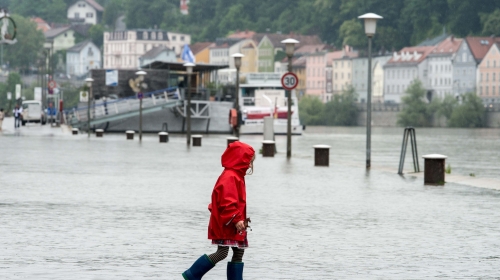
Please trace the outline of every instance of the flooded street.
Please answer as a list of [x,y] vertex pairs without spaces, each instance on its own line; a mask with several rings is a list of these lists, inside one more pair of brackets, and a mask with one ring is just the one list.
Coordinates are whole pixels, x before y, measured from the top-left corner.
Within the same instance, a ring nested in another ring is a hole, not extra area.
[[[399,177],[397,173],[403,128],[374,128],[372,160],[373,171],[365,172],[365,128],[342,128],[308,127],[303,137],[294,137],[293,160],[286,161],[286,137],[277,137],[278,153],[275,158],[256,157],[254,176],[247,176],[248,215],[252,218],[253,231],[249,233],[250,248],[245,253],[244,279],[414,279],[435,278],[458,279],[499,278],[500,242],[500,192],[451,183],[443,187],[424,186],[422,179],[410,175]],[[0,136],[0,279],[182,279],[181,274],[199,255],[216,251],[206,238],[209,213],[207,209],[213,185],[221,172],[220,157],[225,148],[227,135],[211,135],[203,137],[203,147],[186,148],[184,135],[172,135],[168,144],[159,144],[156,135],[146,135],[141,145],[137,140],[126,142],[124,134],[106,135],[102,138],[62,134],[56,128],[23,127],[20,133],[7,132]],[[500,179],[500,130],[434,129],[417,129],[418,154],[445,153],[454,174]],[[315,144],[332,145],[329,168],[313,167],[313,148]],[[203,279],[225,279],[225,260],[207,274]],[[242,140],[259,149],[262,136],[243,136]],[[411,171],[409,150],[404,170]],[[378,169],[392,167],[393,173]]]

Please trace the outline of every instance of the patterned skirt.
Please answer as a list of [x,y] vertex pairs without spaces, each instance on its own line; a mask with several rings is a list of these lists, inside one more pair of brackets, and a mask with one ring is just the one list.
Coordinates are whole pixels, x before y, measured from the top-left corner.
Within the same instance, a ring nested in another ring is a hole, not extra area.
[[223,240],[225,239],[219,240],[212,240],[212,245],[222,246],[231,247],[236,247],[240,249],[245,249],[249,247],[247,238],[245,238],[244,241],[228,240]]

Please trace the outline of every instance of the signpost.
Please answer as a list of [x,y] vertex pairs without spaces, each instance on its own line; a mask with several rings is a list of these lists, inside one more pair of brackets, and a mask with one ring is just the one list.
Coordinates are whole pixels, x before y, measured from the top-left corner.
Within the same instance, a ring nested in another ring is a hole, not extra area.
[[281,83],[284,89],[290,91],[294,89],[298,86],[299,79],[298,78],[295,73],[290,72],[288,72],[284,74],[281,79]]

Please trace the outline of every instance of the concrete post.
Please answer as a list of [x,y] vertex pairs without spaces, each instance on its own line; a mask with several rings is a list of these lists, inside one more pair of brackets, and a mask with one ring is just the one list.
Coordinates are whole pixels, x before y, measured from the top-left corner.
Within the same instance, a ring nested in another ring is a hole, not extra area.
[[127,131],[126,132],[126,139],[129,140],[133,140],[134,138],[135,131],[129,130]]
[[234,142],[239,141],[239,138],[235,137],[227,137],[227,146],[228,148],[230,144]]
[[96,129],[95,131],[96,137],[103,137],[104,130],[102,129]]
[[159,138],[159,142],[162,143],[167,143],[169,140],[169,134],[166,132],[160,132],[159,134],[158,132]]
[[433,185],[437,186],[445,184],[445,161],[448,156],[437,154],[431,154],[429,155],[424,155],[423,157],[425,161],[424,166],[424,185]]
[[192,135],[193,145],[194,146],[202,146],[202,135]]
[[262,147],[262,153],[263,157],[274,157],[275,153],[275,141],[269,140],[266,140],[262,141],[263,146]]
[[329,166],[329,151],[331,147],[327,145],[317,145],[313,146],[315,150],[315,166]]

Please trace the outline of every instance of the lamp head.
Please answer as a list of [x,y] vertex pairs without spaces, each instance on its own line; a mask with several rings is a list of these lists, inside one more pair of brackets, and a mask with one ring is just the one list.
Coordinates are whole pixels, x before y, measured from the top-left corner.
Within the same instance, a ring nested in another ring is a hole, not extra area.
[[94,80],[91,78],[87,78],[86,80],[85,78],[86,85],[90,88],[91,87]]
[[290,38],[289,38],[280,42],[283,44],[285,44],[286,48],[285,52],[289,57],[293,56],[293,54],[295,50],[295,45],[301,42],[294,39]]
[[234,58],[235,67],[238,69],[240,68],[242,63],[242,59],[244,56],[244,55],[240,53],[236,53],[231,56]]
[[147,74],[145,71],[141,70],[135,73],[139,78],[140,81],[143,81],[144,79],[144,78]]
[[358,17],[358,18],[363,19],[364,19],[365,27],[365,33],[368,37],[372,37],[375,35],[376,29],[377,20],[382,19],[384,18],[374,13],[368,13]]
[[190,74],[193,72],[193,69],[196,65],[193,63],[189,62],[182,65],[185,67],[186,67],[186,71],[189,75]]

